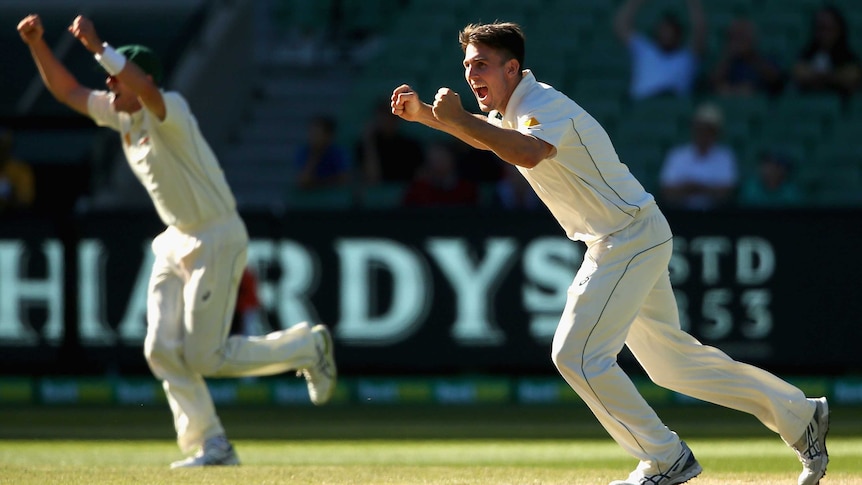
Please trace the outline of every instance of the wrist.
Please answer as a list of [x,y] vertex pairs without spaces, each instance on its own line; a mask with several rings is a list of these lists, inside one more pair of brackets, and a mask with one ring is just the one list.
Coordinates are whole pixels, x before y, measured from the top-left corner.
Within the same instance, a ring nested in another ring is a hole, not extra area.
[[94,53],[94,58],[105,70],[110,76],[116,76],[124,68],[127,61],[125,57],[117,51],[106,42],[105,42],[100,45],[101,51]]

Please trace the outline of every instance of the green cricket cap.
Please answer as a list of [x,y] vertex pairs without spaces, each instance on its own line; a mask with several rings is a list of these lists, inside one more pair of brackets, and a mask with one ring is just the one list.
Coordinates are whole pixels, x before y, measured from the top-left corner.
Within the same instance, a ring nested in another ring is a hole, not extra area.
[[143,45],[135,44],[121,46],[115,50],[124,55],[128,61],[135,63],[143,72],[150,75],[156,84],[161,84],[163,73],[163,69],[162,64],[158,56],[149,48]]

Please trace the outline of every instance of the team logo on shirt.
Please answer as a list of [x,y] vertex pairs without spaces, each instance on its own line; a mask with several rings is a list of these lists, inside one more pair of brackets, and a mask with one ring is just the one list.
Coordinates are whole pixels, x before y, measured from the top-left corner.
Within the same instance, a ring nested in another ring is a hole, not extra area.
[[138,146],[142,146],[147,145],[150,139],[146,130],[142,130],[140,134],[140,136],[137,143]]
[[[144,146],[148,144],[150,139],[146,130],[142,130],[135,144],[138,146]],[[126,146],[133,146],[131,134],[130,132],[125,132],[123,135],[123,140]]]
[[532,127],[540,125],[540,122],[534,117],[530,117],[529,119],[524,122],[525,126],[529,128],[530,127]]

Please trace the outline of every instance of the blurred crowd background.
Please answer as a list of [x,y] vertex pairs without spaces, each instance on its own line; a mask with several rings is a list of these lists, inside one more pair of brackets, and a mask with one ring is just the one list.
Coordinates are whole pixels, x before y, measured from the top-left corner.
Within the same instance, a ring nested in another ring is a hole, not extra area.
[[[513,21],[522,25],[527,37],[526,68],[579,103],[607,129],[623,162],[665,206],[696,211],[727,207],[862,207],[862,63],[862,12],[854,0],[539,0],[530,2],[510,0],[210,0],[152,1],[118,3],[91,1],[82,3],[104,38],[115,44],[148,43],[162,56],[168,68],[167,87],[187,94],[244,210],[380,210],[423,206],[537,209],[538,201],[516,172],[490,154],[476,151],[424,126],[403,122],[389,113],[389,94],[398,84],[410,83],[427,102],[442,85],[459,91],[466,109],[478,111],[463,77],[457,31],[468,22]],[[43,88],[13,25],[31,9],[43,14],[48,40],[83,83],[95,87],[104,85],[94,63],[64,30],[77,10],[51,2],[11,2],[1,7],[6,28],[1,31],[3,75],[0,79],[0,211],[56,214],[98,208],[146,206],[148,201],[120,157],[117,139],[53,101]],[[187,75],[197,61],[212,67],[195,77]]]

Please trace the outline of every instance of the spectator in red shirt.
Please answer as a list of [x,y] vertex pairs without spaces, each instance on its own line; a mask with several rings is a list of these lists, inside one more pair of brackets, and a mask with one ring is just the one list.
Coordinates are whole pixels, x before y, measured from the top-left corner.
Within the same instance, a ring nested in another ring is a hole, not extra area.
[[461,177],[457,170],[455,156],[451,147],[442,143],[433,143],[427,147],[424,161],[417,176],[406,191],[403,201],[403,205],[409,207],[458,206],[473,206],[477,204],[478,198],[478,190],[475,184]]

